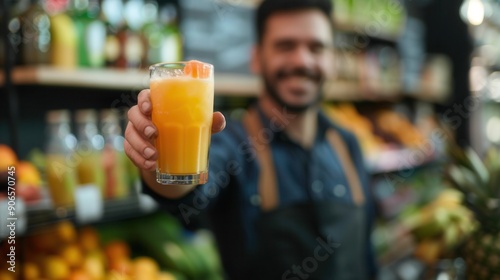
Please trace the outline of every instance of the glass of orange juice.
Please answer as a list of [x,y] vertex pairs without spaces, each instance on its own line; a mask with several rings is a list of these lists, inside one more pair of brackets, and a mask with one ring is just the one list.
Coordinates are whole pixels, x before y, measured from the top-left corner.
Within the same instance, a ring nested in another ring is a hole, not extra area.
[[213,113],[214,87],[214,71],[212,65],[198,61],[163,63],[150,66],[150,93],[152,105],[152,120],[157,129],[158,133],[155,143],[158,153],[156,177],[158,183],[168,185],[186,185],[205,184],[208,179],[208,153],[210,142]]

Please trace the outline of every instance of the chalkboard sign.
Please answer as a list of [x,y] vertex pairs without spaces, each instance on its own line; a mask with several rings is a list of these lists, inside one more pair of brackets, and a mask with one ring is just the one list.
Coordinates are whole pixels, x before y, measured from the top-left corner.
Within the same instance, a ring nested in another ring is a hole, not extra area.
[[204,0],[184,0],[179,1],[182,17],[181,28],[183,39],[184,57],[186,60],[195,59],[214,64],[216,72],[223,73],[240,73],[244,74],[249,73],[249,62],[251,49],[254,42],[254,11],[253,9],[236,5],[234,0],[230,1]]

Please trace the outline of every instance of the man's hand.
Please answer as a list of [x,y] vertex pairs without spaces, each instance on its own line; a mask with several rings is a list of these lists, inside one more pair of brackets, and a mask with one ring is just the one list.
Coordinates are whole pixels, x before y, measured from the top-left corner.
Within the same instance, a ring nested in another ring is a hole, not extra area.
[[[127,155],[138,168],[144,171],[154,171],[157,157],[158,157],[156,148],[154,146],[153,142],[157,134],[157,129],[153,124],[151,119],[152,105],[150,99],[150,89],[146,89],[141,91],[138,97],[138,104],[132,107],[128,112],[128,117],[129,121],[126,128],[125,135],[124,149]],[[217,133],[223,130],[226,124],[224,116],[219,112],[215,112],[213,116],[212,133]]]

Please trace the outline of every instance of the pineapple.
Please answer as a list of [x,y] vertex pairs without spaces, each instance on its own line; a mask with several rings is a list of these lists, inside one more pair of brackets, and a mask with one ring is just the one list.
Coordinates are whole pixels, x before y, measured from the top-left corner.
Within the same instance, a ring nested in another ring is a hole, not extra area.
[[452,146],[449,150],[451,156],[452,162],[447,171],[448,178],[451,185],[463,193],[465,205],[474,212],[476,218],[480,225],[465,243],[461,252],[462,256],[466,262],[467,266],[467,279],[492,280],[500,279],[500,152],[493,148],[488,151],[484,160],[481,160],[479,156],[471,149],[463,150],[456,146]]

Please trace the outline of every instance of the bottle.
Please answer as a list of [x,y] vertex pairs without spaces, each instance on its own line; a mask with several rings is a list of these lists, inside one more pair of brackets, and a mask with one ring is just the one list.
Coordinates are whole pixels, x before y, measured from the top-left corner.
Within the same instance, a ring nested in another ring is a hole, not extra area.
[[177,16],[177,7],[173,4],[165,4],[160,10],[160,22],[164,27],[162,31],[162,38],[160,56],[160,61],[180,61],[182,58],[182,44],[181,35],[178,27]]
[[50,62],[51,46],[52,39],[51,32],[51,20],[45,8],[43,0],[31,0],[31,4],[27,10],[20,16],[21,32],[21,37],[22,39],[20,51],[21,51],[22,64],[27,65],[47,64]]
[[144,6],[143,12],[143,16],[145,19],[144,25],[142,29],[143,39],[146,47],[147,45],[145,60],[143,64],[147,65],[151,65],[162,61],[161,58],[161,53],[162,43],[163,33],[162,35],[163,26],[161,25],[158,10],[158,5],[154,2],[147,2]]
[[[22,36],[21,19],[22,14],[29,8],[29,3],[24,3],[24,5],[18,3],[17,5],[13,3],[10,12],[11,17],[7,24],[7,37],[0,36],[0,67],[5,65],[8,61],[11,66],[17,65],[23,62],[21,57],[22,53],[21,51],[23,40]],[[8,38],[9,46],[10,44],[10,53],[8,59],[5,59],[5,43],[4,38]],[[3,22],[3,15],[0,15],[0,22]]]
[[142,33],[147,47],[147,55],[145,64],[149,65],[166,61],[180,61],[182,58],[182,46],[180,33],[177,24],[177,8],[172,4],[167,4],[161,7],[159,12],[157,6],[151,3],[146,3],[145,6],[144,12],[149,20],[145,22]]
[[78,66],[83,67],[102,67],[104,64],[104,50],[106,35],[106,28],[103,22],[99,18],[99,3],[95,0],[74,0],[73,5],[72,17],[75,23],[77,34],[77,42]]
[[125,5],[124,15],[125,19],[126,39],[124,45],[124,66],[128,68],[140,68],[146,54],[146,47],[143,40],[141,32],[140,32],[143,26],[144,18],[142,14],[144,6],[144,0],[128,0]]
[[49,111],[46,116],[46,120],[48,125],[48,139],[46,149],[47,158],[46,167],[47,180],[54,206],[59,206],[70,207],[74,206],[74,193],[77,182],[76,167],[77,162],[73,157],[73,153],[77,143],[76,138],[71,132],[70,123],[70,113],[66,110],[59,110],[55,111]]
[[107,109],[102,111],[100,115],[101,129],[102,134],[105,140],[105,145],[103,151],[103,166],[106,177],[105,188],[105,197],[109,199],[120,198],[128,197],[129,191],[125,169],[124,158],[126,157],[123,146],[124,142],[124,137],[122,136],[122,132],[119,121],[119,112],[115,109]]
[[95,110],[88,109],[90,110],[76,110],[75,117],[77,128],[77,134],[78,144],[75,157],[78,163],[77,167],[78,181],[79,185],[93,185],[101,191],[102,196],[104,196],[105,184],[105,177],[102,158],[102,151],[104,147],[104,138],[98,133],[97,118],[97,114]]
[[51,9],[51,27],[50,29],[52,37],[51,54],[51,64],[57,67],[68,68],[76,68],[78,61],[77,45],[78,41],[77,36],[77,31],[73,19],[68,15],[67,10],[68,6],[66,1],[64,5],[58,2],[53,4],[53,9]]
[[103,0],[101,7],[103,18],[106,28],[106,37],[104,50],[105,56],[105,65],[109,67],[118,67],[124,60],[123,44],[125,44],[126,36],[123,26],[124,25],[123,18],[123,5],[122,0]]

